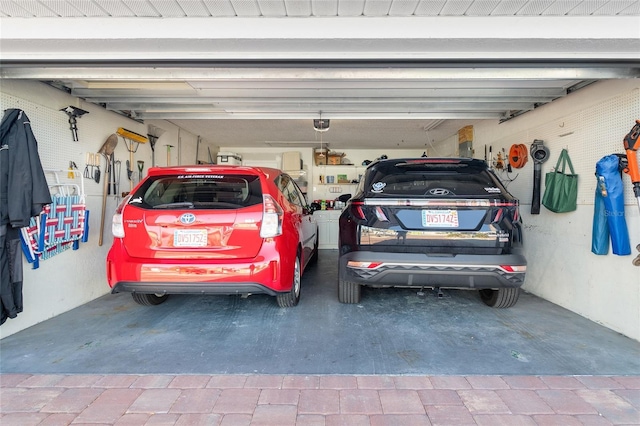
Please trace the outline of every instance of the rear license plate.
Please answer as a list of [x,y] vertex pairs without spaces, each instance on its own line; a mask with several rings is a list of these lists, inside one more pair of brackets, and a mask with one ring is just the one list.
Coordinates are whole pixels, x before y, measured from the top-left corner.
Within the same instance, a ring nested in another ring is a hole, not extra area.
[[458,218],[458,214],[457,210],[422,210],[422,223],[423,227],[442,227],[457,228],[459,225]]
[[174,247],[207,247],[207,231],[204,229],[191,229],[187,230],[174,230]]

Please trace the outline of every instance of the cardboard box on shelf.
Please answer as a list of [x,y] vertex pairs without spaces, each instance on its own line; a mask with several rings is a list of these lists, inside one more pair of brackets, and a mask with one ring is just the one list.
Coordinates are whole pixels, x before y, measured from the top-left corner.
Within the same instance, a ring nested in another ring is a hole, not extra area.
[[327,165],[340,165],[342,162],[342,158],[346,155],[343,153],[333,152],[329,152],[328,155]]
[[329,153],[328,149],[316,149],[314,152],[314,159],[315,165],[326,165]]
[[242,165],[242,158],[239,154],[230,152],[219,152],[217,155],[217,164]]

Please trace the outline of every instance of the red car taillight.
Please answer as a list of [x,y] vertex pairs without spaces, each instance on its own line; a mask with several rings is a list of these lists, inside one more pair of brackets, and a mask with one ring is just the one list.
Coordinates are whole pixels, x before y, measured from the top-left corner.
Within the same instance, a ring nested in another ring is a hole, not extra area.
[[122,215],[124,208],[128,202],[131,196],[125,197],[119,205],[116,210],[113,217],[112,222],[112,233],[114,237],[119,238],[124,238],[125,235],[124,230]]
[[260,236],[263,238],[269,238],[281,235],[282,234],[283,210],[271,195],[263,194],[263,213],[262,222],[260,230]]

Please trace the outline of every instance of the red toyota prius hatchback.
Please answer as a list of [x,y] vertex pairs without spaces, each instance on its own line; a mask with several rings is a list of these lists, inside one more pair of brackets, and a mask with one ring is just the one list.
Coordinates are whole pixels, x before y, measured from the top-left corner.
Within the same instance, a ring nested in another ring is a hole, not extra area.
[[268,294],[276,297],[279,307],[297,306],[300,296],[301,277],[305,269],[318,255],[318,231],[312,207],[308,206],[304,195],[291,177],[279,170],[259,167],[206,165],[202,166],[150,168],[147,175],[121,203],[113,218],[112,228],[114,240],[107,257],[107,279],[113,293],[130,292],[137,303],[144,305],[159,305],[171,294]]

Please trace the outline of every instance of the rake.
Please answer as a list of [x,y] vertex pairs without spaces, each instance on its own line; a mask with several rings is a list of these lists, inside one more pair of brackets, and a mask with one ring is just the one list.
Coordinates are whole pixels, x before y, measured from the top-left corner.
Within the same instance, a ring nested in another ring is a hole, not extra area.
[[[131,168],[134,163],[134,154],[137,150],[140,144],[148,142],[147,137],[121,127],[117,129],[117,134],[123,138],[128,151],[130,155],[129,163]],[[130,182],[130,191],[133,190],[133,179],[131,179],[131,175],[134,170],[127,170]]]

